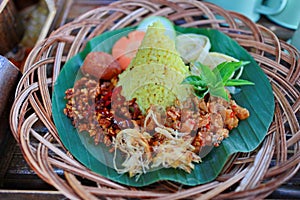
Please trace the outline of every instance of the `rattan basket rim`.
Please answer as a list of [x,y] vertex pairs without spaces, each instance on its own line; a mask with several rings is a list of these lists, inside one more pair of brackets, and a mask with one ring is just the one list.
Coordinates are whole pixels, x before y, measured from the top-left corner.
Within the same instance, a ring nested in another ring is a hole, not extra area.
[[[16,91],[16,97],[11,112],[10,121],[12,133],[20,145],[24,157],[33,170],[44,180],[59,190],[67,197],[73,199],[81,198],[86,199],[92,199],[100,197],[156,198],[171,199],[198,198],[202,199],[219,198],[223,199],[258,198],[264,198],[296,173],[300,166],[300,154],[299,147],[300,141],[299,114],[300,107],[299,88],[300,67],[299,54],[296,48],[278,39],[274,33],[266,28],[237,13],[224,10],[212,4],[198,1],[162,0],[143,1],[133,0],[121,0],[107,6],[94,9],[82,15],[52,32],[50,36],[35,46],[24,65],[24,73]],[[273,88],[276,101],[274,120],[263,143],[258,152],[254,152],[248,155],[235,154],[227,166],[228,172],[223,174],[212,182],[198,186],[185,188],[172,182],[164,181],[148,187],[138,188],[129,187],[115,183],[89,170],[74,159],[70,153],[66,151],[58,136],[51,114],[51,89],[64,63],[84,48],[87,41],[106,30],[112,30],[139,22],[142,18],[149,15],[160,15],[165,16],[172,20],[184,20],[183,26],[189,26],[210,27],[222,31],[234,39],[242,46],[247,49],[268,76]],[[216,18],[216,15],[222,15],[228,24],[226,27],[222,26],[223,21]],[[39,126],[46,127],[48,131],[43,134],[36,131]],[[196,14],[200,16],[206,15],[206,19],[192,18]],[[83,183],[82,179],[95,183],[91,185]],[[62,170],[64,174],[57,174],[54,168]],[[47,70],[48,65],[54,66],[51,71]],[[229,170],[234,170],[235,176],[230,176],[233,172]],[[233,19],[239,19],[239,23]]]

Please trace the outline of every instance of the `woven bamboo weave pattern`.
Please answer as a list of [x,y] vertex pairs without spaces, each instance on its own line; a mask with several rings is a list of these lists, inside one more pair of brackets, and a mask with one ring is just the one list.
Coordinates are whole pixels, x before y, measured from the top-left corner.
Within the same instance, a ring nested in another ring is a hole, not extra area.
[[[299,52],[293,47],[283,41],[279,40],[273,32],[262,26],[255,24],[249,19],[237,13],[226,11],[214,5],[197,1],[171,0],[122,0],[105,7],[101,7],[90,11],[52,32],[50,36],[37,45],[32,51],[26,62],[23,76],[19,83],[16,93],[16,97],[10,116],[11,129],[22,150],[24,157],[34,171],[44,180],[62,192],[67,197],[71,199],[95,199],[104,197],[119,198],[185,199],[189,198],[212,199],[256,199],[266,197],[298,171],[300,164],[300,128],[299,124],[300,104],[299,92],[300,86],[300,67]],[[248,153],[236,153],[228,161],[220,174],[213,182],[193,187],[184,187],[168,181],[162,181],[146,187],[138,188],[129,187],[117,184],[91,171],[74,159],[71,154],[64,149],[52,119],[51,98],[53,87],[61,69],[67,60],[82,50],[90,39],[108,30],[113,30],[137,24],[144,18],[151,15],[158,15],[167,17],[176,24],[185,27],[208,27],[220,30],[234,39],[251,54],[266,74],[271,82],[275,98],[275,112],[273,121],[263,142],[255,151]],[[36,127],[45,126],[45,132],[37,131]],[[216,15],[224,16],[224,20],[217,19]],[[229,26],[221,26],[226,22]],[[58,175],[57,171],[64,171]]]

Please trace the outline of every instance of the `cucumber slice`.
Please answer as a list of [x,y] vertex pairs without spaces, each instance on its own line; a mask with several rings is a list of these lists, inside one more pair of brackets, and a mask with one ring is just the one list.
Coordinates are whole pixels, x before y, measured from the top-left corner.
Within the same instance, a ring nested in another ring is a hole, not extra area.
[[181,56],[186,63],[189,63],[193,61],[198,61],[202,63],[205,58],[209,52],[211,45],[209,38],[207,36],[196,34],[190,33],[188,34],[182,34],[177,36],[176,39],[176,47]]
[[175,40],[176,36],[176,33],[174,28],[174,24],[168,19],[164,17],[160,16],[151,16],[142,20],[138,26],[137,29],[138,30],[146,32],[148,26],[153,24],[154,22],[159,21],[162,23],[166,30],[165,34],[171,38],[169,39]]

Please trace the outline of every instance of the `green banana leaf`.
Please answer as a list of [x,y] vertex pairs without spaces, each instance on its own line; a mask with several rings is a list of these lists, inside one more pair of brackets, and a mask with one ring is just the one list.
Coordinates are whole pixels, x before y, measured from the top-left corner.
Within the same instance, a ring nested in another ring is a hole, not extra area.
[[250,118],[240,122],[238,127],[230,132],[230,137],[225,139],[220,146],[215,148],[206,156],[202,159],[202,163],[196,164],[194,169],[191,173],[187,173],[182,170],[176,169],[161,169],[149,172],[140,176],[139,179],[129,177],[127,173],[123,174],[119,174],[112,166],[113,153],[107,153],[108,149],[103,145],[94,145],[94,140],[87,135],[89,134],[80,133],[73,127],[70,120],[62,113],[66,103],[64,96],[67,89],[73,87],[75,81],[80,75],[78,71],[88,53],[92,51],[102,51],[110,53],[113,45],[118,39],[135,29],[135,27],[129,27],[123,29],[106,32],[89,41],[85,49],[67,62],[63,68],[55,84],[52,98],[53,104],[53,118],[61,140],[65,146],[75,158],[88,168],[101,175],[119,183],[138,187],[147,185],[162,180],[168,180],[191,186],[206,183],[215,179],[221,171],[227,160],[231,155],[237,152],[249,152],[257,148],[264,138],[273,118],[274,108],[274,98],[270,84],[266,76],[249,53],[228,36],[216,30],[208,29],[191,28],[175,27],[176,31],[182,33],[193,33],[206,35],[211,41],[211,51],[223,53],[241,60],[250,61],[250,63],[244,70],[241,78],[247,80],[254,82],[256,86],[243,86],[241,92],[232,96],[238,104],[248,109],[250,113]]

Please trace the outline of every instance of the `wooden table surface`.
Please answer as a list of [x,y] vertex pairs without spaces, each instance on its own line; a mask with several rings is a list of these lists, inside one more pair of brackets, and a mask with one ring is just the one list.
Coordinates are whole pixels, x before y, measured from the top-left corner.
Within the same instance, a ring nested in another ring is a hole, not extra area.
[[[7,122],[1,122],[0,139],[0,199],[65,199],[64,195],[59,192],[54,188],[39,178],[23,158],[22,153],[18,145],[12,136]],[[77,16],[91,9],[111,3],[112,0],[103,1],[89,0],[76,0],[70,1],[64,1],[64,6],[60,8],[65,12],[59,12],[55,24],[51,27],[54,29],[63,24],[71,20]],[[280,187],[269,196],[268,199],[300,199],[300,173],[298,172],[294,177]],[[281,39],[286,41],[292,37],[294,31],[277,25],[273,23],[263,16],[262,18],[257,22],[270,29]],[[9,109],[10,111],[10,105],[6,105],[6,115],[8,119]],[[63,174],[63,171],[57,171],[58,174]]]

